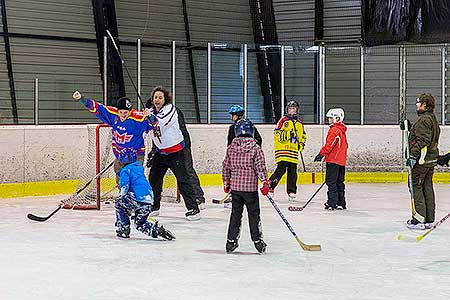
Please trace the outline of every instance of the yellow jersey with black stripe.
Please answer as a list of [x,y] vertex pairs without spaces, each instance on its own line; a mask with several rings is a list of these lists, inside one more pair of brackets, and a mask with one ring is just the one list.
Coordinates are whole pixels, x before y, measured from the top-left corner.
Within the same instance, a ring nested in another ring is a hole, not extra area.
[[275,159],[276,163],[283,161],[295,163],[299,162],[298,161],[298,156],[299,152],[303,150],[304,145],[306,141],[306,133],[302,124],[295,116],[287,115],[280,119],[274,131],[274,145]]

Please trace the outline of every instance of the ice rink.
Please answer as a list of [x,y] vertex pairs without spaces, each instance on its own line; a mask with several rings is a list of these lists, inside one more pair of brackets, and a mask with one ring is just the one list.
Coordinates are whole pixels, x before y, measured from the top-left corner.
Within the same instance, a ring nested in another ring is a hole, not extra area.
[[[116,238],[114,228],[114,209],[110,206],[98,211],[80,211],[62,210],[46,222],[39,223],[28,220],[26,216],[29,212],[44,216],[56,208],[63,196],[10,199],[0,199],[0,300],[22,299],[105,299],[109,300],[154,299],[355,299],[448,299],[450,294],[450,221],[445,222],[419,243],[412,241],[397,241],[397,234],[413,238],[417,235],[405,227],[404,223],[409,217],[411,207],[406,184],[347,184],[348,211],[326,211],[322,209],[327,189],[323,188],[310,205],[302,212],[289,212],[283,185],[276,190],[275,199],[301,240],[308,244],[321,244],[322,252],[306,252],[302,250],[266,198],[261,197],[263,233],[268,246],[266,255],[257,254],[249,237],[248,222],[244,216],[240,245],[235,254],[225,254],[224,248],[230,210],[211,203],[211,198],[223,196],[221,188],[205,188],[208,203],[200,221],[190,222],[184,219],[184,205],[163,203],[159,221],[176,235],[177,241],[153,240],[134,230],[129,241]],[[437,201],[436,220],[440,219],[450,211],[450,185],[435,185]],[[318,185],[299,185],[298,204],[302,204],[318,189]]]

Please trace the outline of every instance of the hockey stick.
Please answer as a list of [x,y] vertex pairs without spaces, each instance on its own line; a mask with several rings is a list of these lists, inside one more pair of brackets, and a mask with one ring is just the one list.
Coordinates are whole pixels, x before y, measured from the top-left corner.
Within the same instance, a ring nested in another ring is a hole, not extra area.
[[277,212],[288,228],[292,234],[303,250],[308,251],[321,251],[321,246],[319,245],[309,245],[304,243],[300,240],[291,226],[287,220],[282,213],[278,206],[275,202],[270,195],[266,195],[270,202]]
[[302,150],[300,153],[300,156],[303,168],[303,170],[306,174],[306,171],[304,159],[302,154]]
[[[106,32],[111,40],[112,43],[121,61],[122,65],[123,65],[130,80],[137,94],[138,99],[140,102],[143,108],[145,108],[145,105],[143,101],[136,85],[126,64],[121,55],[121,53],[112,35],[108,29],[106,29]],[[153,127],[154,125],[154,124],[148,116],[148,119],[152,125]],[[161,143],[161,140],[159,136],[157,135],[156,135],[160,143]]]
[[416,241],[418,242],[422,240],[423,238],[429,234],[440,225],[444,222],[450,217],[450,213],[449,213],[446,215],[440,220],[431,228],[423,234],[416,237]]
[[222,198],[219,199],[215,198],[212,199],[212,203],[217,204],[223,204],[228,198],[229,200],[230,194],[231,193],[229,193],[225,194]]
[[316,195],[321,189],[325,184],[326,182],[324,181],[311,197],[304,205],[300,207],[298,206],[289,206],[288,209],[290,211],[303,211],[306,207],[313,199]]
[[[413,217],[417,220],[422,223],[424,222],[425,218],[419,214],[417,212],[415,208],[414,199],[413,185],[412,178],[412,167],[408,165],[407,167],[408,173],[408,187],[410,195],[411,203],[411,209]],[[407,159],[410,156],[409,141],[408,139],[409,135],[407,128],[408,128],[408,120],[406,119],[402,122],[404,122],[404,134],[406,153]]]
[[94,181],[100,176],[103,174],[114,164],[115,160],[113,160],[102,170],[91,179],[82,187],[67,199],[60,202],[58,206],[52,213],[45,217],[36,216],[36,215],[30,213],[26,216],[31,220],[41,222],[47,221],[49,219],[61,209],[68,202],[73,200],[74,199],[83,191]]

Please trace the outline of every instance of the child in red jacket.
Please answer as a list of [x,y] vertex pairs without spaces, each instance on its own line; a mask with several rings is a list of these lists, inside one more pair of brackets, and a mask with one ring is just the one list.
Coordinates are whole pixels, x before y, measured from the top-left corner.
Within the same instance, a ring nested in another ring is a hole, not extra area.
[[344,112],[342,108],[333,108],[328,111],[326,115],[328,118],[330,128],[327,135],[325,145],[320,150],[319,154],[315,157],[314,161],[319,163],[325,156],[326,168],[326,178],[325,180],[328,187],[327,197],[327,201],[324,205],[326,210],[346,209],[345,188],[344,179],[345,181],[345,170],[347,151],[348,145],[346,135],[347,128],[343,122],[344,118]]

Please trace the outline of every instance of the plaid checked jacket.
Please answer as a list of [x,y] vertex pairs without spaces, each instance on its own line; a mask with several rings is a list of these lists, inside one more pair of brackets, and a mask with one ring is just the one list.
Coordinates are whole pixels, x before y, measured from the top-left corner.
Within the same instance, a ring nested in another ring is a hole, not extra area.
[[262,181],[268,180],[264,154],[261,148],[252,137],[238,137],[233,140],[232,144],[228,146],[225,158],[222,164],[222,179],[225,187],[230,187],[234,191],[253,192],[258,190],[258,178]]

